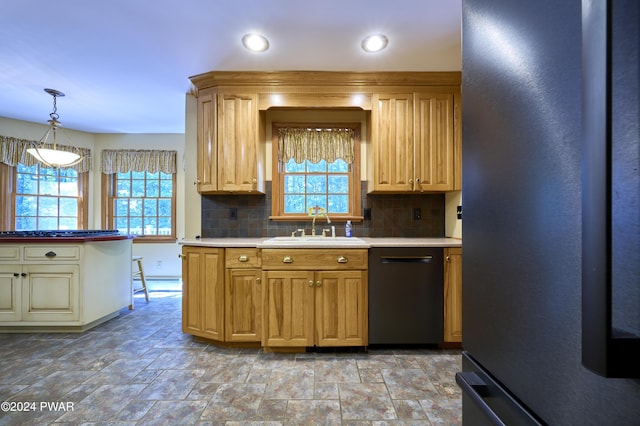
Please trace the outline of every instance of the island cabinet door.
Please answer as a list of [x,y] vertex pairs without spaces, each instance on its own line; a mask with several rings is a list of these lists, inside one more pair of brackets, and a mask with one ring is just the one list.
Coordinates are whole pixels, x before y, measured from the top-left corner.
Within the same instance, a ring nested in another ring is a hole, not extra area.
[[305,271],[265,271],[263,275],[264,293],[263,297],[264,317],[263,326],[262,345],[271,347],[314,346],[314,298],[315,284],[313,272]]
[[20,265],[0,265],[0,322],[20,321],[22,313],[21,304],[21,288],[22,276],[21,278],[22,268]]
[[65,322],[74,322],[79,320],[79,294],[80,290],[79,279],[79,265],[73,265],[47,264],[45,265],[23,265],[23,271],[27,275],[23,276],[22,295],[23,312],[22,319],[26,321]]
[[368,342],[368,330],[367,273],[363,271],[324,271],[316,273],[315,280],[316,293],[315,298],[315,306],[317,342],[317,346],[366,346]]

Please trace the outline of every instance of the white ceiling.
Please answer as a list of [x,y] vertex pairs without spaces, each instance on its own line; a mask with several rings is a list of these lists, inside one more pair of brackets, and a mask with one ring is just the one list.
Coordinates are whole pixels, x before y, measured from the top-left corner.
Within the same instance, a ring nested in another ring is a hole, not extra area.
[[[209,71],[270,71],[293,70],[350,71],[459,71],[461,67],[461,0],[104,0],[100,1],[78,0],[4,0],[0,12],[0,116],[45,124],[52,109],[53,98],[42,89],[53,88],[65,93],[57,102],[60,120],[65,128],[99,133],[184,133],[185,95],[191,86],[188,77]],[[260,32],[270,40],[270,49],[263,53],[250,53],[241,46],[241,36],[250,31]],[[379,32],[386,34],[390,40],[387,49],[376,54],[364,53],[359,47],[364,35]]]

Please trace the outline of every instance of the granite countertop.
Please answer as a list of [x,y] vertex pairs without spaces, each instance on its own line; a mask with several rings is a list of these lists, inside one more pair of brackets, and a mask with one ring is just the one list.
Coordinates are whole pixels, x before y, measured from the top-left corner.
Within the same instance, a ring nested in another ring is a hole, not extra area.
[[[410,238],[388,237],[379,238],[365,237],[361,237],[362,244],[349,244],[348,246],[342,245],[337,241],[335,245],[324,243],[320,246],[325,248],[339,247],[344,248],[395,247],[462,247],[462,240],[455,238]],[[183,239],[178,242],[182,245],[228,248],[239,247],[277,248],[275,246],[264,243],[272,237],[266,238],[213,238]],[[278,248],[320,248],[321,247],[307,242],[302,242],[300,246],[286,245]],[[328,236],[326,240],[332,240]]]

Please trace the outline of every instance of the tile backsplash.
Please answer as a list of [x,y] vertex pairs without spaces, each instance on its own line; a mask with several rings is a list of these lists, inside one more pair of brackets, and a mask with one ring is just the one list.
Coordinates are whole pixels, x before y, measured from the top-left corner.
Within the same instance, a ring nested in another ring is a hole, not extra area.
[[[365,208],[371,209],[371,218],[360,222],[353,222],[353,235],[363,237],[445,237],[445,194],[416,194],[366,195],[366,182],[361,183],[363,212]],[[202,224],[201,237],[206,238],[247,237],[268,237],[288,235],[295,229],[304,228],[310,233],[311,227],[311,220],[300,222],[282,222],[270,220],[271,208],[271,182],[267,181],[265,195],[202,195]],[[344,223],[336,222],[336,234],[340,236],[344,235]],[[421,219],[414,219],[414,208],[419,208],[421,212]],[[230,219],[230,209],[237,209],[237,219]],[[319,219],[320,225],[325,221]]]

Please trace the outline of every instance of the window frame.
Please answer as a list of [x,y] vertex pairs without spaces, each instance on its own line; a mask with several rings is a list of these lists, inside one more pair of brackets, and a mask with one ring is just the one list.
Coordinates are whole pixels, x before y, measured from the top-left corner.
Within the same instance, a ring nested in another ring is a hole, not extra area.
[[284,181],[283,164],[279,161],[278,150],[278,129],[284,127],[297,127],[304,128],[308,127],[329,128],[350,128],[355,129],[354,160],[349,167],[349,214],[329,214],[331,220],[345,221],[350,220],[356,222],[362,221],[361,191],[360,188],[361,184],[360,165],[361,160],[360,151],[360,131],[361,127],[360,123],[313,122],[286,123],[280,122],[273,122],[272,127],[272,213],[269,219],[277,221],[305,221],[309,220],[308,214],[284,214]]
[[[15,230],[16,211],[15,206],[15,200],[17,195],[15,185],[17,181],[17,166],[11,166],[0,162],[0,186],[3,190],[0,196],[0,201],[4,207],[0,212],[0,223],[5,230]],[[77,197],[78,201],[77,229],[88,229],[88,212],[89,172],[78,172],[78,193]],[[46,168],[39,164],[37,165],[41,168]],[[37,196],[42,196],[38,193]]]
[[[103,229],[115,229],[114,200],[118,198],[114,196],[116,188],[116,181],[117,173],[109,174],[101,173],[101,186],[102,190],[101,203],[102,208],[101,221]],[[171,217],[171,235],[137,235],[133,240],[134,243],[161,243],[168,242],[175,243],[176,239],[176,173],[171,173],[172,177]],[[159,197],[141,197],[142,199],[149,198],[161,198]],[[147,170],[145,173],[149,173]]]

